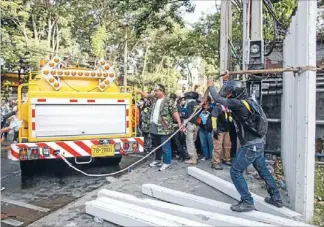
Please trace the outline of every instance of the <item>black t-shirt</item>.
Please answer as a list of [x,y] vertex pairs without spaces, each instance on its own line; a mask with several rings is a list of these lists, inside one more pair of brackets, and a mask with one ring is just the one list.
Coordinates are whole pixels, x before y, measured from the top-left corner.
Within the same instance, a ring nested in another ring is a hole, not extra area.
[[[194,112],[198,107],[199,106],[198,102],[194,100],[195,101],[192,101],[188,102],[186,107],[187,111],[185,115],[185,119],[188,119]],[[198,113],[196,116],[192,118],[189,122],[194,123],[192,124],[197,124],[197,119]]]
[[265,140],[261,138],[256,136],[250,132],[250,131],[245,128],[243,122],[247,120],[250,114],[248,110],[244,105],[242,101],[237,99],[228,99],[223,97],[217,92],[215,87],[208,87],[209,91],[212,97],[215,101],[217,103],[221,104],[225,106],[232,111],[232,116],[234,120],[234,123],[236,128],[237,134],[241,144],[242,145],[252,144],[264,141]]
[[228,118],[226,118],[226,114],[225,113],[222,109],[222,108],[221,104],[217,103],[216,104],[212,112],[212,117],[216,117],[217,119],[217,129],[222,132],[228,132],[229,130],[229,125]]

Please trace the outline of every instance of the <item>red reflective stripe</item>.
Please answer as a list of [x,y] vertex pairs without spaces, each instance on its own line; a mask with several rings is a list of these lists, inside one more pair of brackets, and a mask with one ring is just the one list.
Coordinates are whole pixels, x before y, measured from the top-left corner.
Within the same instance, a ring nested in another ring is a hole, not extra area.
[[126,116],[129,116],[129,109],[126,109]]
[[128,139],[119,139],[124,143],[129,143]]
[[48,159],[46,158],[41,154],[40,150],[39,149],[39,159]]
[[16,158],[17,159],[19,159],[19,153],[15,151],[12,149],[11,148],[11,152],[12,156]]
[[35,130],[36,127],[35,122],[32,122],[32,130]]
[[26,149],[29,147],[25,144],[16,144],[17,147],[21,149]]
[[114,140],[110,140],[109,143],[110,144],[115,144],[115,141]]
[[126,128],[129,128],[129,121],[126,121]]
[[74,102],[74,103],[79,101],[76,99],[70,99],[70,102]]
[[63,148],[65,150],[73,156],[76,157],[81,157],[81,155],[65,143],[63,142],[56,142],[56,144]]
[[96,100],[87,100],[87,102],[92,103],[96,102],[94,101]]
[[125,100],[119,100],[116,102],[125,102]]
[[37,102],[46,102],[46,99],[37,99]]
[[32,109],[32,118],[35,118],[35,109]]
[[90,154],[91,154],[91,150],[86,144],[81,141],[75,141],[74,143],[77,145],[83,150]]
[[138,138],[134,138],[140,146],[144,147],[144,143],[142,139]]
[[91,142],[95,145],[99,145],[99,141],[97,140],[91,140]]

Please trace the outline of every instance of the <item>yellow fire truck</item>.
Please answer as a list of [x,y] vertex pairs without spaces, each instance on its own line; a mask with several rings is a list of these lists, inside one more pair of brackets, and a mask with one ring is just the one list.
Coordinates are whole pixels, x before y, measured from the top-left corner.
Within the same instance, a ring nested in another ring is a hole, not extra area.
[[[94,70],[76,67],[68,67],[60,57],[54,57],[42,67],[41,71],[33,75],[31,74],[28,83],[18,86],[18,114],[23,123],[19,131],[19,142],[11,145],[9,156],[10,160],[20,161],[20,166],[23,174],[42,161],[50,159],[60,159],[59,154],[78,164],[86,164],[98,159],[109,159],[110,163],[119,164],[124,154],[136,152],[143,152],[144,141],[142,137],[136,137],[136,130],[134,130],[133,101],[135,93],[132,87],[118,87],[115,82],[116,76],[112,65],[101,59]],[[29,90],[25,100],[22,100],[22,91],[25,87]]]

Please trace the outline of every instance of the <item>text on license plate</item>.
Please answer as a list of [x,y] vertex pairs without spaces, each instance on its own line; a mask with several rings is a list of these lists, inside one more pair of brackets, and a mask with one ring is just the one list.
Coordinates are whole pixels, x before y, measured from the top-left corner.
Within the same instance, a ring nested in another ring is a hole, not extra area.
[[114,156],[115,151],[114,146],[115,145],[96,145],[91,147],[91,151],[92,157],[99,157]]

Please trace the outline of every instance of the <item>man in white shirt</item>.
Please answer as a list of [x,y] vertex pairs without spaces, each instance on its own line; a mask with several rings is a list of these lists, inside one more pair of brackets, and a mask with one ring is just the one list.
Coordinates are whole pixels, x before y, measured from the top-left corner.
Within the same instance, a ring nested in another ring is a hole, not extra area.
[[[165,89],[163,85],[157,84],[154,90],[154,95],[155,99],[151,107],[151,115],[150,119],[151,125],[150,131],[152,139],[153,147],[158,147],[168,139],[174,131],[173,118],[177,121],[179,127],[183,127],[182,126],[178,110],[171,100],[165,94]],[[160,167],[159,171],[164,171],[169,168],[171,164],[172,154],[171,144],[170,140],[160,148],[156,150],[155,155],[155,160],[149,165],[152,167]],[[147,93],[140,91],[136,91],[145,97],[149,96]],[[162,153],[163,155],[163,162],[162,159]]]

